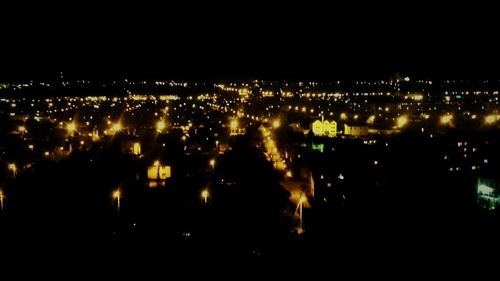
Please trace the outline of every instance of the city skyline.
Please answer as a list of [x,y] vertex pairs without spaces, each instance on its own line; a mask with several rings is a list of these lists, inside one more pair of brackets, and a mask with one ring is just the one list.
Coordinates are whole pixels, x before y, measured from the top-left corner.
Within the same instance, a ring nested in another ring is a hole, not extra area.
[[[152,6],[123,3],[35,4],[2,7],[0,42],[0,238],[3,257],[27,257],[65,252],[58,256],[73,264],[85,252],[121,264],[115,271],[129,271],[123,262],[158,264],[170,276],[168,258],[188,262],[248,258],[268,260],[302,259],[330,261],[329,271],[336,272],[337,259],[363,269],[359,259],[367,257],[368,264],[382,263],[392,271],[395,265],[382,254],[407,264],[411,258],[438,259],[439,265],[448,258],[482,260],[500,250],[494,238],[500,236],[500,54],[497,47],[497,16],[493,5],[451,4],[441,7],[421,3],[351,3],[347,8],[329,3],[254,3],[212,3],[175,5],[168,3]],[[47,258],[51,270],[65,267]],[[296,268],[314,273],[320,266]]]

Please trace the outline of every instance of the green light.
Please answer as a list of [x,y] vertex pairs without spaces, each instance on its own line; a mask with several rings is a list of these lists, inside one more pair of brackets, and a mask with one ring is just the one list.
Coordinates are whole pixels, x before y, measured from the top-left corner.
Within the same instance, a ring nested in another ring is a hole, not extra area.
[[477,182],[476,187],[477,200],[480,206],[485,209],[490,210],[496,209],[496,207],[500,205],[500,194],[498,190],[498,186],[496,181],[494,180],[482,178],[478,178]]
[[320,143],[322,144],[318,144],[312,143],[311,147],[313,151],[318,151],[322,153],[324,152],[324,144]]

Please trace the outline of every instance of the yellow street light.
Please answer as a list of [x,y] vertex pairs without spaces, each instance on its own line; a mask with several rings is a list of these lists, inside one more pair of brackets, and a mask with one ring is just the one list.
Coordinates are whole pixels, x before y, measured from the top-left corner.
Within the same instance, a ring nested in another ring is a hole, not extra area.
[[446,115],[441,116],[440,121],[441,124],[445,125],[450,124],[453,118],[453,115],[448,114]]
[[158,132],[162,132],[166,127],[166,125],[165,121],[161,120],[156,123],[156,128]]
[[496,122],[497,120],[496,115],[487,115],[485,118],[485,123],[490,125]]
[[230,128],[234,130],[237,129],[238,125],[238,121],[236,120],[232,120],[230,123]]
[[120,210],[120,205],[121,197],[121,193],[120,189],[118,189],[114,191],[112,195],[113,199],[115,199],[117,202],[117,209],[119,213]]
[[209,195],[209,193],[208,189],[204,189],[201,193],[201,196],[204,200],[205,204],[207,204]]
[[403,116],[398,117],[397,122],[397,127],[400,128],[404,127],[408,122],[408,120],[407,116],[403,115]]
[[279,128],[281,125],[281,123],[279,119],[275,119],[273,122],[273,128]]
[[215,159],[211,159],[209,162],[209,166],[210,165],[213,170],[215,166]]
[[122,126],[121,123],[117,122],[117,123],[112,124],[111,130],[116,133],[117,132],[121,131],[122,130]]
[[4,209],[4,201],[5,197],[2,191],[0,189],[0,210],[3,211]]
[[73,134],[76,131],[77,127],[75,123],[73,122],[69,123],[68,123],[66,127],[67,130],[69,134]]
[[19,132],[24,134],[25,132],[26,134],[27,130],[25,126],[19,126],[18,129]]
[[18,171],[17,167],[15,163],[9,163],[8,166],[8,168],[12,173],[14,177],[17,175],[17,171]]
[[298,213],[297,212],[299,213],[300,225],[298,231],[299,229],[299,233],[302,233],[303,231],[303,206],[306,201],[307,203],[307,197],[303,194],[301,194],[299,200],[296,211],[294,212]]
[[341,113],[340,117],[342,121],[343,120],[346,120],[348,117],[346,113]]
[[366,120],[367,124],[373,124],[375,120],[376,116],[375,115],[371,115],[367,120],[367,122]]

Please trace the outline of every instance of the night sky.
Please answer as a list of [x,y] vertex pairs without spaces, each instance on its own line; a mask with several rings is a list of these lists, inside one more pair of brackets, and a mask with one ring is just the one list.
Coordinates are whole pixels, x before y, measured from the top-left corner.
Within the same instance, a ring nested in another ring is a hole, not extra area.
[[3,7],[2,11],[10,11],[0,19],[2,34],[0,49],[0,80],[23,79],[54,79],[61,70],[69,78],[171,78],[194,79],[256,78],[271,79],[327,79],[387,78],[398,72],[425,78],[500,78],[500,57],[496,40],[498,25],[493,14],[495,9],[491,7],[455,6],[437,7],[416,3],[397,7],[368,5],[360,3],[341,8],[322,4],[293,5],[281,6],[255,2],[248,2],[229,7],[219,4],[190,4],[150,7],[129,5],[120,3],[101,6],[85,3],[60,6],[45,3],[41,6]]

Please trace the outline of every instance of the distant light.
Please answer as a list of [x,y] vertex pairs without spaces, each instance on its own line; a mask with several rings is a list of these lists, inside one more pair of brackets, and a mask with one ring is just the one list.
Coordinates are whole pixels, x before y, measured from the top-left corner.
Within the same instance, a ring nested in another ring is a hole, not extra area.
[[281,124],[281,123],[279,119],[275,119],[273,122],[273,124],[272,124],[274,128],[279,128]]
[[478,191],[485,194],[491,194],[495,191],[494,190],[493,188],[488,186],[484,184],[482,184],[478,186]]
[[215,166],[215,159],[211,159],[209,162],[209,164],[213,169]]
[[346,120],[348,117],[346,113],[341,113],[340,117],[342,120]]
[[208,201],[209,193],[208,189],[204,189],[201,193],[201,197],[204,199],[205,205]]
[[376,116],[375,115],[371,115],[367,120],[367,122],[366,120],[367,124],[373,124],[375,120]]
[[496,115],[487,115],[485,118],[485,123],[490,125],[496,122],[497,120]]
[[166,127],[166,123],[162,120],[161,120],[156,123],[156,127],[157,131],[162,132]]
[[287,177],[292,177],[292,172],[291,171],[287,171],[286,174]]
[[112,194],[113,200],[114,198],[117,202],[117,206],[116,204],[118,212],[120,211],[121,194],[121,193],[120,189],[115,190]]
[[397,123],[397,127],[400,128],[401,128],[407,125],[408,121],[408,117],[404,115],[399,117],[398,116]]
[[449,114],[441,116],[440,120],[441,124],[445,125],[450,124],[453,118],[453,115],[450,115]]
[[9,163],[8,165],[8,169],[12,172],[14,176],[17,174],[17,167],[15,163]]
[[112,130],[115,132],[118,132],[122,130],[122,126],[121,123],[117,122],[118,123],[114,123],[112,126]]
[[422,101],[424,97],[422,96],[424,95],[416,95],[412,98],[416,101]]
[[404,77],[404,81],[409,82],[410,81],[410,77]]
[[234,130],[238,128],[238,121],[236,120],[232,120],[230,123],[230,128]]
[[77,128],[75,123],[73,122],[69,123],[68,123],[66,127],[68,132],[71,134],[72,133],[75,131],[76,131]]
[[133,145],[133,154],[136,155],[140,155],[141,153],[141,146],[139,142],[135,142]]

